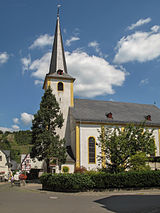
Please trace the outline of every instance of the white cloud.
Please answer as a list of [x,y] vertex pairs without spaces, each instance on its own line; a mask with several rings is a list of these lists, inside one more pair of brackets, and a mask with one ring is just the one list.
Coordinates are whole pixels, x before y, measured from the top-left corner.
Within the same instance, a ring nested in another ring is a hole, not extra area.
[[158,32],[160,30],[160,26],[156,25],[155,25],[150,29],[154,32]]
[[23,113],[21,113],[21,120],[24,124],[25,125],[30,125],[34,117],[32,114],[29,114],[25,112]]
[[9,55],[5,52],[1,53],[0,54],[0,64],[3,64],[7,62],[9,58]]
[[54,36],[51,36],[47,34],[43,34],[45,35],[40,35],[33,43],[29,48],[31,49],[38,48],[42,48],[46,46],[52,45],[53,43]]
[[13,122],[16,124],[18,124],[19,123],[19,119],[17,118],[13,118]]
[[[45,75],[49,72],[49,68],[51,56],[51,53],[49,52],[47,53],[43,56],[43,57],[32,62],[29,69],[33,71],[32,76],[33,76],[39,79],[44,79]],[[35,83],[37,84],[38,82],[36,81]]]
[[87,45],[90,47],[94,48],[95,50],[99,55],[100,56],[102,57],[103,55],[99,47],[99,43],[96,41],[92,41],[94,42],[91,42]]
[[[114,92],[113,86],[120,86],[124,83],[126,73],[123,67],[119,68],[119,69],[114,66],[109,64],[105,59],[98,57],[94,56],[90,56],[86,53],[84,51],[80,51],[76,51],[71,53],[70,52],[66,52],[66,59],[67,63],[68,71],[70,75],[76,78],[75,84],[74,85],[74,89],[75,95],[83,97],[93,97],[106,94],[114,94],[115,90]],[[30,70],[32,70],[32,77],[33,75],[36,79],[35,83],[38,84],[43,82],[40,80],[44,80],[46,74],[48,73],[49,69],[50,60],[51,54],[52,53],[48,52],[41,58],[36,60],[31,63]]]
[[125,72],[109,64],[105,59],[95,56],[89,56],[87,53],[83,52],[75,52],[71,53],[67,52],[66,57],[68,69],[70,75],[76,78],[75,84],[74,87],[74,91],[75,95],[82,97],[93,97],[108,94],[114,94],[115,90],[114,92],[113,86],[121,86],[123,83],[125,79]]
[[72,42],[80,40],[80,38],[78,37],[72,36],[74,37],[69,38],[71,39],[66,40],[66,44],[65,42],[66,46],[71,46],[71,44]]
[[156,25],[152,27],[150,32],[136,32],[132,34],[122,38],[118,43],[116,48],[117,50],[114,60],[115,63],[124,63],[128,62],[133,61],[143,62],[152,60],[158,58],[160,55],[160,32],[158,32],[159,26]]
[[130,30],[133,30],[135,28],[148,23],[152,20],[151,19],[149,16],[149,18],[143,19],[138,20],[135,24],[133,24],[127,28]]
[[23,72],[29,70],[29,67],[31,63],[31,57],[29,54],[28,57],[25,57],[21,59],[22,66]]
[[43,85],[44,81],[39,80],[35,80],[35,85]]
[[13,132],[13,129],[5,127],[0,127],[0,130],[4,132],[9,131],[9,132]]
[[139,84],[141,86],[145,85],[149,83],[149,81],[146,77],[146,79],[141,80]]
[[17,125],[12,125],[12,126],[13,131],[17,131],[21,128]]
[[95,47],[95,48],[99,47],[99,43],[96,41],[92,41],[94,42],[91,42],[87,45],[90,47]]

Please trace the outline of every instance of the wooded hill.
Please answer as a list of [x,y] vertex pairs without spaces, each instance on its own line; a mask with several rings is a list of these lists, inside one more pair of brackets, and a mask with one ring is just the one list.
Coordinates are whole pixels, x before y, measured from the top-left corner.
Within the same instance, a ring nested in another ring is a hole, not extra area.
[[10,150],[11,152],[11,159],[17,161],[15,162],[20,163],[20,155],[22,154],[26,154],[30,152],[32,146],[31,143],[31,134],[32,134],[30,130],[25,130],[27,131],[10,132],[6,131],[4,134],[1,130],[0,133],[0,149],[5,150]]

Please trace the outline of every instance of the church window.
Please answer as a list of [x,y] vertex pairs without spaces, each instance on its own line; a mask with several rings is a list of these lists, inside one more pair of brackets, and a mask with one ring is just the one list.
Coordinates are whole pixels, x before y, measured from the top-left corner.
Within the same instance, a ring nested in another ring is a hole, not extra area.
[[0,156],[0,161],[2,161],[2,156]]
[[89,154],[88,152],[89,156],[89,163],[96,163],[96,145],[95,138],[93,137],[89,137],[88,142],[88,148]]
[[58,91],[63,91],[64,89],[63,83],[61,82],[59,82],[58,85]]

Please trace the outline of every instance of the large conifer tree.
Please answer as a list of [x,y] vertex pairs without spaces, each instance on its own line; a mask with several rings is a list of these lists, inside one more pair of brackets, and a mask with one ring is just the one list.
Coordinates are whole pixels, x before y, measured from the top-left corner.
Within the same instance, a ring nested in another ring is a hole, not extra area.
[[49,163],[50,159],[54,157],[58,159],[59,166],[60,165],[64,163],[65,163],[66,158],[66,154],[65,139],[60,139],[60,137],[57,133],[56,131],[58,128],[62,128],[64,120],[63,117],[62,113],[60,112],[60,108],[58,103],[56,100],[55,95],[52,94],[52,90],[49,86],[48,88],[45,92],[40,104],[40,108],[34,116],[34,118],[32,122],[32,139],[33,147],[31,153],[31,157],[35,157],[39,160],[45,160],[47,164],[47,172],[49,172]]

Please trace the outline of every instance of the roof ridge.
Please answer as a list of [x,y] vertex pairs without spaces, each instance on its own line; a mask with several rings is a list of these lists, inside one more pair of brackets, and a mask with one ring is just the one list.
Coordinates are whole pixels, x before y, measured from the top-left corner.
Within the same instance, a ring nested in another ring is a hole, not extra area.
[[85,100],[87,101],[91,101],[102,102],[111,103],[115,103],[119,104],[117,103],[125,104],[129,104],[134,105],[132,104],[137,105],[144,105],[147,106],[145,105],[151,106],[155,106],[153,107],[160,109],[158,107],[153,104],[147,104],[141,103],[127,102],[113,101],[100,100],[92,99],[88,99],[82,98],[84,99],[78,98],[73,99],[75,100],[79,100],[82,101],[80,100],[85,101]]

